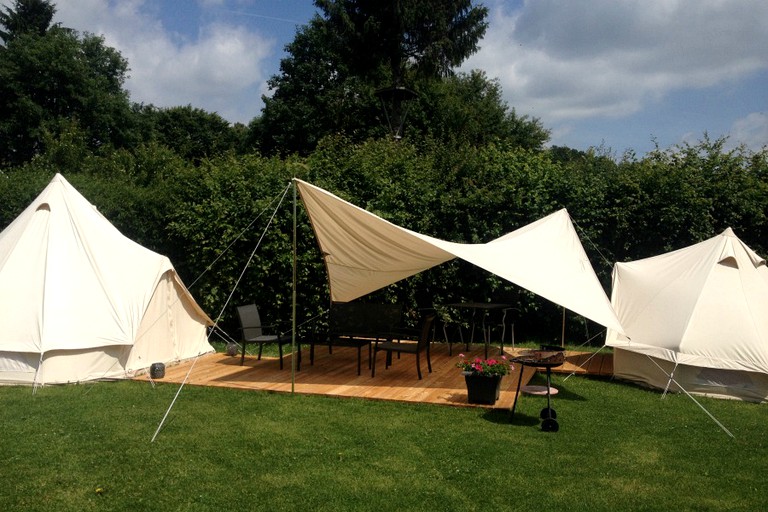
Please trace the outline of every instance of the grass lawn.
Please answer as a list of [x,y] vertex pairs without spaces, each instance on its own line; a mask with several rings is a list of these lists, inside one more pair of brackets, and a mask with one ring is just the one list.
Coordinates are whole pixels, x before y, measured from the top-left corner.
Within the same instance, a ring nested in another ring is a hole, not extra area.
[[280,394],[215,388],[184,387],[155,443],[149,442],[179,387],[170,383],[118,382],[40,388],[34,395],[30,387],[0,387],[2,442],[0,446],[0,511],[226,511],[235,510],[384,511],[550,510],[557,511],[768,511],[766,406],[697,398],[736,438],[728,437],[689,397],[676,395],[661,399],[658,393],[611,381],[555,376],[553,384],[562,391],[553,401],[561,428],[556,434],[539,430],[538,413],[546,400],[535,397],[522,397],[513,423],[506,414],[486,410]]

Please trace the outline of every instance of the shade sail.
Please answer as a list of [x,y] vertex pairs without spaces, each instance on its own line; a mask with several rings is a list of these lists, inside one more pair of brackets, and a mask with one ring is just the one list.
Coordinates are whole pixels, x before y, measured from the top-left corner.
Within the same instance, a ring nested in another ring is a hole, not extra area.
[[623,332],[619,321],[602,286],[591,265],[566,210],[561,210],[485,244],[451,244],[451,250],[454,255],[604,326]]
[[350,301],[456,257],[463,259],[596,322],[619,332],[624,332],[586,255],[565,209],[485,244],[463,244],[445,241],[400,227],[335,196],[329,192],[296,178],[296,183],[314,230],[327,267],[332,301]]
[[328,271],[331,299],[338,302],[350,301],[454,258],[453,254],[438,247],[430,238],[395,225],[320,188],[300,180],[296,179],[301,197],[307,211]]

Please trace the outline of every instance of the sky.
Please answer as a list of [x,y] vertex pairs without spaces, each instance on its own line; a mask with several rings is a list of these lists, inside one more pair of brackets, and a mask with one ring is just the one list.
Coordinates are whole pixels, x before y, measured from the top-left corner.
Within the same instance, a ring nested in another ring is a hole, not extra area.
[[[460,71],[483,70],[490,79],[499,80],[505,101],[517,114],[538,118],[551,133],[550,144],[584,150],[596,148],[619,157],[628,151],[641,156],[657,147],[668,149],[680,144],[728,136],[728,148],[742,144],[757,152],[768,143],[768,0],[487,0],[477,2],[489,7],[489,27],[477,53],[462,65]],[[57,10],[54,21],[76,30],[101,35],[128,60],[130,69],[126,86],[132,101],[162,107],[189,105],[217,113],[229,121],[247,123],[261,113],[263,94],[269,94],[266,80],[279,72],[279,64],[298,27],[308,22],[316,11],[311,0],[54,0]],[[9,6],[13,0],[0,0],[0,5]]]

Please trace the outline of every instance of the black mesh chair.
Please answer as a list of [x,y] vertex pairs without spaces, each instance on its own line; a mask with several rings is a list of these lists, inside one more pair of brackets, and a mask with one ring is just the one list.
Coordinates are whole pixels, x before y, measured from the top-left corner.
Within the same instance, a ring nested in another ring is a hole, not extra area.
[[409,353],[415,355],[418,378],[420,381],[422,378],[420,363],[420,353],[425,352],[428,365],[428,369],[430,373],[432,372],[430,355],[430,337],[433,324],[436,316],[434,312],[426,313],[422,318],[419,337],[416,342],[390,339],[383,341],[376,340],[373,348],[372,377],[375,376],[377,353],[380,351],[386,351],[386,369],[392,362],[392,353],[402,354],[403,353]]
[[258,356],[258,360],[261,360],[263,345],[267,343],[277,343],[279,352],[279,357],[280,369],[283,369],[283,345],[292,343],[291,337],[278,334],[265,334],[264,330],[274,329],[277,326],[271,325],[263,325],[256,304],[250,304],[237,307],[238,316],[241,330],[242,356],[240,364],[243,365],[246,351],[246,347],[248,343],[255,343],[259,345]]

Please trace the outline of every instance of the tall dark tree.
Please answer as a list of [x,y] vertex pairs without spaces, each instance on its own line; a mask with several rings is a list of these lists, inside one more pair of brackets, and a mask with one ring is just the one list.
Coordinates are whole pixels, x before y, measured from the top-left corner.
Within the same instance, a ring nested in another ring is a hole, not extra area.
[[377,89],[394,85],[414,86],[417,81],[441,79],[452,74],[452,70],[478,49],[479,42],[486,29],[487,8],[473,5],[472,0],[422,0],[383,2],[372,0],[315,0],[320,13],[298,31],[294,40],[286,48],[289,56],[281,61],[280,74],[270,78],[269,85],[275,94],[264,98],[265,106],[261,117],[251,125],[264,152],[309,153],[323,136],[342,132],[356,141],[372,135],[383,135],[383,113],[375,93]]
[[341,42],[341,56],[349,65],[354,74],[366,77],[380,72],[381,64],[387,66],[393,84],[401,85],[411,72],[424,77],[448,76],[458,66],[478,49],[478,44],[487,29],[487,8],[473,5],[472,0],[398,0],[383,2],[376,0],[316,0],[315,4],[323,13]]
[[16,0],[13,7],[7,7],[0,10],[0,38],[6,43],[15,38],[23,34],[30,33],[40,36],[44,35],[50,27],[56,10],[54,5],[49,0]]
[[251,123],[251,130],[255,132],[254,138],[264,153],[309,153],[323,136],[342,131],[352,135],[373,125],[376,118],[377,101],[373,94],[374,88],[356,77],[347,66],[347,62],[340,57],[340,41],[332,26],[325,19],[315,16],[309,24],[299,29],[293,41],[286,46],[289,56],[281,61],[280,74],[270,78],[268,85],[275,93],[270,97],[263,97],[265,105],[261,118]]

